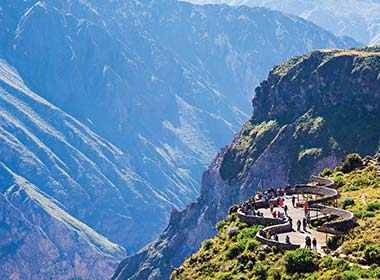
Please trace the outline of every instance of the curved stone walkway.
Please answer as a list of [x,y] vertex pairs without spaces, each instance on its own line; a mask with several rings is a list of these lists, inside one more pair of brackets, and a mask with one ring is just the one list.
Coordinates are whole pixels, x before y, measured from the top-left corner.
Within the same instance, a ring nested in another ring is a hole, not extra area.
[[[334,201],[340,196],[333,181],[323,178],[314,176],[310,179],[320,184],[320,186],[308,185],[297,186],[289,190],[284,202],[288,207],[288,215],[292,220],[292,226],[288,219],[284,220],[273,218],[272,214],[268,206],[268,202],[256,201],[255,205],[263,213],[263,217],[251,216],[245,214],[238,208],[238,217],[244,222],[250,225],[257,224],[261,224],[267,226],[256,235],[257,240],[265,244],[276,246],[280,249],[285,250],[294,249],[305,246],[305,239],[307,235],[312,239],[315,237],[317,241],[317,252],[323,253],[322,249],[325,245],[330,234],[328,232],[336,234],[346,230],[355,224],[356,220],[355,216],[350,212],[345,210],[323,205],[323,203]],[[342,219],[325,223],[316,230],[307,226],[306,231],[303,230],[302,222],[305,215],[303,207],[303,202],[298,201],[299,195],[312,196],[308,201],[308,205],[311,207],[309,212],[312,220],[317,220],[329,216],[334,216],[339,217]],[[271,238],[269,240],[266,236],[268,232],[277,233],[279,238],[278,242]],[[284,209],[278,206],[276,202],[273,211],[278,211],[284,213]],[[297,202],[294,208],[292,204],[292,196],[297,196]],[[301,230],[297,232],[297,221],[301,220]],[[291,244],[286,244],[285,240],[288,234]]]
[[[280,244],[281,243],[285,243],[286,234],[290,237],[290,242],[293,244],[300,245],[300,247],[304,247],[305,243],[305,237],[309,235],[312,240],[315,237],[317,241],[317,252],[323,252],[322,247],[326,246],[326,241],[328,236],[331,236],[331,234],[327,234],[307,227],[306,232],[303,229],[302,223],[301,225],[301,231],[297,232],[297,225],[296,225],[298,218],[302,222],[304,215],[304,211],[303,207],[293,208],[291,200],[292,196],[288,195],[290,196],[285,196],[285,203],[288,207],[288,214],[292,219],[292,231],[287,232],[278,234]],[[271,213],[269,209],[260,209],[264,213],[264,217],[272,217]],[[279,207],[275,207],[274,211],[284,212],[283,208]],[[311,212],[311,218],[315,217]],[[320,218],[324,215],[319,215]]]

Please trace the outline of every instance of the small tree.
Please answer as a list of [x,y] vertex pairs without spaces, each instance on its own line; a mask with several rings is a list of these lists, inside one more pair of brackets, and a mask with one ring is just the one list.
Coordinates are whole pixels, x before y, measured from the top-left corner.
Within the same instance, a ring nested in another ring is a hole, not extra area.
[[322,178],[323,177],[326,177],[332,175],[333,173],[333,171],[329,168],[325,168],[321,173]]
[[343,163],[342,167],[342,171],[345,173],[348,173],[354,170],[354,169],[363,167],[363,164],[362,159],[359,154],[353,153],[355,154],[351,154],[347,155],[346,159]]

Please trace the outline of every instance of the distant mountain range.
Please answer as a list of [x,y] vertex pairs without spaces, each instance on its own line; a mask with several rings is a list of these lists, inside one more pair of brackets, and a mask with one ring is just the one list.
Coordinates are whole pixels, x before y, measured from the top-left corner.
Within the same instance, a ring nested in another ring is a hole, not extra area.
[[339,36],[349,36],[362,43],[371,45],[380,44],[380,0],[280,0],[282,1],[274,0],[187,0],[190,2],[199,4],[214,3],[224,3],[235,6],[242,5],[264,7],[299,16],[305,19],[309,20],[331,32]]
[[[256,85],[274,65],[291,56],[326,47],[350,48],[359,44],[351,38],[339,38],[303,19],[260,8],[217,6],[199,6],[172,0],[148,1],[61,1],[26,1],[5,1],[0,4],[0,51],[1,63],[0,84],[1,174],[3,184],[1,202],[5,214],[0,220],[5,238],[0,241],[1,253],[7,260],[0,276],[7,277],[13,273],[50,275],[43,262],[37,263],[18,254],[20,248],[34,250],[32,244],[49,244],[53,247],[39,247],[38,252],[56,265],[56,278],[71,270],[67,275],[104,278],[125,253],[131,254],[156,237],[166,224],[172,207],[180,209],[197,197],[202,172],[219,149],[229,141],[250,113],[250,101]],[[81,267],[88,268],[83,275],[77,274]],[[90,270],[97,263],[104,269]],[[12,271],[12,264],[23,262]],[[34,241],[26,240],[32,234]],[[16,231],[19,237],[11,236]]]

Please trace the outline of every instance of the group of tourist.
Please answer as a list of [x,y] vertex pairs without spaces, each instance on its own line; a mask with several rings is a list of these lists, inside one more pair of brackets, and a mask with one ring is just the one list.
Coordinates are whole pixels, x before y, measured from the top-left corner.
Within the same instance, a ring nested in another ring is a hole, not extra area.
[[263,217],[263,213],[258,210],[256,212],[256,203],[254,199],[251,199],[246,202],[242,203],[239,208],[241,211],[242,212],[246,215],[252,216]]
[[258,191],[254,197],[255,200],[261,200],[268,201],[272,199],[276,199],[284,196],[292,187],[289,185],[283,189],[277,189],[271,188],[264,192],[260,191]]

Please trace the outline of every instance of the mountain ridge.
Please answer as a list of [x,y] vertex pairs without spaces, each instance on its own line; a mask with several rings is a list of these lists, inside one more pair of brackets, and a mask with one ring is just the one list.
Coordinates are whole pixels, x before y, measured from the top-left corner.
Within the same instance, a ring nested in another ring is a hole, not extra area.
[[374,47],[352,50],[331,50],[317,51],[291,59],[272,70],[267,79],[260,84],[253,99],[253,115],[245,124],[232,143],[224,148],[215,158],[203,177],[201,195],[197,200],[180,213],[173,213],[169,224],[161,237],[135,255],[125,259],[119,266],[112,279],[168,279],[173,268],[179,266],[184,259],[196,251],[203,241],[215,235],[215,225],[224,218],[230,206],[241,202],[253,196],[259,188],[266,188],[302,182],[302,179],[321,172],[326,167],[334,168],[350,152],[358,152],[364,154],[374,154],[379,149],[380,129],[378,122],[379,116],[380,61],[379,48]]

